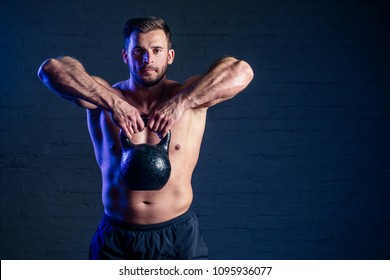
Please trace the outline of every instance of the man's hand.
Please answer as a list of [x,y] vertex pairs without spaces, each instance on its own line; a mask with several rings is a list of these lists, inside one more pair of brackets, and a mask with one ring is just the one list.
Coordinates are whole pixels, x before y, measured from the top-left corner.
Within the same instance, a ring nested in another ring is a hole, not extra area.
[[180,118],[184,112],[184,108],[180,104],[179,99],[179,95],[176,96],[161,104],[157,106],[149,117],[149,120],[147,124],[147,127],[154,132],[158,133],[159,137],[161,138],[165,137],[168,132],[171,128]]
[[111,117],[115,124],[122,129],[125,134],[127,138],[132,139],[133,135],[137,133],[142,131],[145,127],[143,119],[141,117],[140,113],[137,108],[131,106],[128,102],[124,101],[119,103],[110,111]]

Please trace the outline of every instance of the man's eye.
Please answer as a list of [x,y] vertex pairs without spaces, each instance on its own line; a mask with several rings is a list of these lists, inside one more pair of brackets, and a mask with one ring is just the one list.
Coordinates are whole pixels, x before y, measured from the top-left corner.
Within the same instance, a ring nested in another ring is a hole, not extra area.
[[141,50],[139,49],[134,49],[133,52],[134,55],[140,55],[141,54]]
[[157,54],[162,53],[162,49],[154,49],[154,53]]

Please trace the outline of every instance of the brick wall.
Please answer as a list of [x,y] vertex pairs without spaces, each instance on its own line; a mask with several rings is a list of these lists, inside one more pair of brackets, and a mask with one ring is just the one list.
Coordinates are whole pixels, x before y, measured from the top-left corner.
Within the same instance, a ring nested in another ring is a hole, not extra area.
[[36,71],[44,59],[64,54],[74,56],[81,60],[90,73],[103,77],[112,83],[127,77],[127,68],[121,61],[122,25],[130,17],[154,15],[164,17],[174,32],[175,61],[169,72],[169,76],[182,82],[188,76],[204,72],[213,61],[223,55],[232,55],[248,61],[255,71],[255,79],[244,93],[231,100],[210,109],[201,155],[193,180],[195,195],[193,210],[197,212],[212,259],[390,259],[390,219],[389,215],[390,179],[390,97],[389,92],[390,34],[389,5],[384,1],[343,0],[313,1],[213,0],[147,1],[147,5],[136,1],[49,1],[5,0],[0,2],[0,112],[3,120],[0,124],[0,259],[87,259],[89,241],[102,215],[100,191],[101,180],[86,127],[85,112],[56,96],[43,86],[36,77]]

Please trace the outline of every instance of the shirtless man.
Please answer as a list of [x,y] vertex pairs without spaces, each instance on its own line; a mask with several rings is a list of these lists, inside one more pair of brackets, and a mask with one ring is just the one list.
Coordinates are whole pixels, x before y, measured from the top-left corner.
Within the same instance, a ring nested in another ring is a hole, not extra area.
[[[199,232],[196,216],[189,211],[193,196],[191,181],[192,174],[197,162],[205,126],[207,109],[216,104],[233,97],[247,86],[253,77],[252,69],[246,62],[230,57],[225,57],[214,63],[206,73],[200,76],[190,78],[182,85],[166,78],[167,67],[173,62],[175,53],[171,46],[171,32],[162,19],[151,17],[128,20],[124,27],[125,47],[122,51],[123,61],[129,66],[130,78],[112,86],[101,78],[89,75],[79,61],[69,56],[46,60],[39,69],[38,75],[45,85],[62,97],[69,100],[86,109],[89,130],[98,164],[102,174],[102,200],[105,214],[91,242],[90,259],[199,259],[208,257],[207,249]],[[132,191],[127,188],[120,175],[119,169],[122,148],[119,136],[121,129],[134,144],[147,143],[155,144],[171,130],[171,140],[169,154],[171,165],[171,175],[166,185],[160,191]],[[142,117],[148,117],[145,124]]]

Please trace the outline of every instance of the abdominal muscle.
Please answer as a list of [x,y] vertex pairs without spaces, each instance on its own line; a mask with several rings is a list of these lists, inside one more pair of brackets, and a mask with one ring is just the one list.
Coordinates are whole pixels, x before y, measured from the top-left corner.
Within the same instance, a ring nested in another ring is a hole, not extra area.
[[179,184],[168,181],[167,185],[162,189],[158,191],[130,191],[122,184],[116,184],[104,183],[102,196],[105,213],[111,217],[121,221],[133,224],[154,224],[164,222],[172,219],[186,212],[189,208],[192,202],[192,187],[188,184]]

